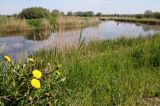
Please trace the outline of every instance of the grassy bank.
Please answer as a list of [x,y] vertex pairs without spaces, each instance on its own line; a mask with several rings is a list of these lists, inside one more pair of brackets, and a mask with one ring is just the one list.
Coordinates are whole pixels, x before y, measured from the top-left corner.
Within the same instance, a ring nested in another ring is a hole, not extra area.
[[[50,52],[44,51],[39,52],[33,56],[36,61],[35,63],[29,63],[26,68],[20,68],[16,71],[18,71],[22,77],[24,72],[27,77],[18,78],[18,83],[4,83],[8,86],[8,92],[5,87],[1,85],[1,97],[5,97],[10,100],[4,100],[4,98],[0,98],[1,103],[11,103],[11,100],[15,101],[19,100],[21,104],[31,102],[27,102],[29,95],[32,97],[32,104],[46,104],[49,100],[52,104],[63,105],[61,104],[70,105],[86,106],[97,105],[111,105],[132,106],[136,105],[140,106],[145,105],[159,105],[160,95],[160,42],[160,35],[158,34],[156,35],[143,38],[143,37],[128,39],[122,38],[115,40],[108,40],[93,42],[87,45],[83,45],[80,49],[75,48],[70,50],[66,49],[60,51],[56,49]],[[28,77],[29,71],[36,68],[42,71],[43,74],[41,82],[42,82],[42,87],[36,91],[31,87],[25,88],[25,82],[29,81],[24,79]],[[60,70],[57,68],[57,64],[61,64],[62,68],[60,71],[62,76],[66,78],[63,82],[58,85],[55,83],[55,76],[49,77],[47,80],[46,77],[51,75],[47,70],[46,64],[51,65],[51,72],[58,72],[54,68]],[[48,98],[40,99],[45,92],[48,92],[52,95]],[[30,91],[26,95],[25,99],[20,97],[28,90]],[[24,65],[21,63],[14,67],[20,67]],[[20,88],[28,89],[22,92]],[[18,89],[15,92],[17,94],[13,94],[15,89]],[[17,98],[17,97],[21,98],[15,100],[12,98]],[[2,78],[0,82],[2,85]],[[9,80],[11,81],[15,78]]]
[[108,18],[104,17],[100,19],[103,20],[112,20],[121,22],[125,22],[138,23],[146,24],[151,25],[160,25],[160,20],[158,19],[153,19],[143,18],[137,19],[139,18],[124,17],[125,18],[113,17],[106,17]]
[[[64,53],[42,52],[37,54],[37,58],[42,58],[48,60],[53,64],[57,63],[61,63],[63,67],[65,73],[67,77],[66,81],[64,85],[65,88],[69,89],[69,94],[65,99],[65,103],[72,105],[87,105],[85,106],[94,105],[123,105],[121,106],[128,105],[150,105],[159,104],[160,96],[160,46],[160,35],[156,35],[152,37],[129,39],[122,38],[117,40],[110,41],[110,40],[95,42],[83,47],[79,51],[75,50],[68,52]],[[156,98],[159,98],[157,103]]]
[[101,22],[100,21],[98,18],[93,18],[89,17],[87,18],[81,17],[65,16],[50,16],[49,18],[45,19],[22,19],[11,17],[10,18],[6,17],[0,17],[0,33],[3,34],[11,32],[11,33],[16,32],[21,32],[29,30],[35,30],[39,29],[46,30],[52,30],[67,29],[71,29],[80,28],[88,26],[96,25]]

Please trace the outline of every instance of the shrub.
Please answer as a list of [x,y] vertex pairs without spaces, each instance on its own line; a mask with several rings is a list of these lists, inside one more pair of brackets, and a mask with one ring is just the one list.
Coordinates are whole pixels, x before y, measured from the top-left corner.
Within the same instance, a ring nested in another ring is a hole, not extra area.
[[139,18],[143,18],[143,15],[142,14],[138,14],[134,17]]
[[22,10],[22,12],[18,15],[22,18],[29,19],[37,19],[44,18],[48,18],[50,14],[49,10],[46,9],[41,7],[34,7],[30,8],[27,8]]

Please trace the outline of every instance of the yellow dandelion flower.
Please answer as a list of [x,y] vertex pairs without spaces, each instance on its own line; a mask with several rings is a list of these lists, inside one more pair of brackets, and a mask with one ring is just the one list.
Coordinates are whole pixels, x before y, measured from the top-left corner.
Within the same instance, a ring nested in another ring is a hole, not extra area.
[[49,102],[48,101],[47,106],[52,106],[51,102]]
[[32,58],[28,58],[29,63],[30,62],[34,62],[34,59]]
[[38,79],[40,79],[42,76],[42,72],[38,70],[35,70],[32,72],[33,76],[34,77]]
[[62,74],[58,71],[56,71],[56,75],[60,75],[59,76]]
[[5,55],[4,58],[6,61],[11,62],[11,58],[9,56]]
[[39,80],[35,79],[32,79],[31,82],[31,84],[34,88],[39,89],[41,85]]

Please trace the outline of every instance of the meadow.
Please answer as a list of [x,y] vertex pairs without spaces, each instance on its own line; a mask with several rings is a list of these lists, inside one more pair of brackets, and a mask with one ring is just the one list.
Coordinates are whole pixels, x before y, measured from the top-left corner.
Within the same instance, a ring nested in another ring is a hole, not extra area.
[[[6,65],[5,70],[7,70],[8,76],[5,80],[1,77],[0,81],[0,94],[1,92],[0,100],[0,104],[3,105],[7,104],[8,105],[48,105],[50,106],[55,105],[88,106],[101,106],[105,105],[112,106],[112,105],[119,106],[145,106],[160,105],[160,42],[160,34],[155,34],[154,36],[150,36],[134,38],[120,38],[113,40],[109,40],[95,41],[88,44],[83,44],[83,40],[80,39],[80,43],[74,48],[64,48],[60,49],[56,48],[50,51],[41,51],[29,57],[28,61],[25,64],[20,62],[18,63],[14,63],[9,59],[5,57],[5,61],[3,61]],[[41,86],[30,83],[34,77],[38,77],[33,72],[34,69],[38,69],[42,73],[41,78],[37,78],[41,82]],[[4,68],[0,69],[1,76],[4,71]],[[0,66],[2,67],[2,61]]]

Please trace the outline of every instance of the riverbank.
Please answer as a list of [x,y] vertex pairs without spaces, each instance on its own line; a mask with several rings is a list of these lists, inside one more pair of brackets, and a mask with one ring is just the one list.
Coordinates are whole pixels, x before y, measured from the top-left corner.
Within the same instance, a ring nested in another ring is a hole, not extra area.
[[[121,38],[116,40],[107,40],[90,43],[89,45],[84,46],[79,50],[75,49],[68,52],[64,50],[60,52],[41,52],[37,53],[36,58],[42,58],[46,60],[50,61],[50,63],[61,63],[64,70],[64,72],[67,77],[64,87],[70,89],[70,97],[65,98],[66,104],[77,105],[127,105],[155,105],[160,103],[160,102],[156,101],[155,98],[160,98],[160,88],[159,90],[160,85],[159,80],[160,82],[160,42],[160,36],[159,34],[147,37],[142,37],[130,39]],[[150,97],[153,101],[147,101]]]
[[124,22],[137,23],[145,24],[150,25],[160,25],[160,20],[159,19],[155,19],[143,18],[137,19],[139,18],[127,17],[103,17],[100,19],[104,21],[105,20],[111,20],[115,21]]
[[30,30],[38,30],[36,29],[43,30],[54,30],[65,29],[69,29],[73,28],[73,29],[86,27],[87,26],[97,25],[101,21],[98,18],[94,17],[81,17],[67,16],[63,16],[53,17],[53,16],[46,19],[23,19],[12,17],[0,17],[0,33],[2,34],[9,33],[22,32]]
[[[21,80],[18,76],[18,80],[9,79],[7,80],[14,81],[18,81],[18,86],[14,83],[8,82],[8,87],[8,91],[6,91],[6,87],[1,85],[1,91],[1,95],[14,101],[16,97],[20,98],[25,91],[17,88],[24,88],[25,84],[29,84],[22,81],[29,81],[23,77],[23,73],[27,72],[26,75],[28,76],[28,70],[32,70],[36,68],[42,71],[43,74],[41,82],[42,82],[41,88],[37,91],[35,97],[35,90],[33,89],[26,94],[31,96],[34,103],[38,105],[38,103],[47,104],[45,100],[44,101],[40,99],[46,92],[52,95],[48,97],[47,101],[55,105],[60,105],[64,104],[69,105],[75,105],[80,106],[85,105],[89,106],[96,105],[159,105],[160,91],[160,72],[160,34],[155,34],[157,35],[151,36],[141,37],[129,39],[125,38],[120,38],[116,40],[107,40],[92,42],[86,45],[81,45],[81,43],[74,48],[65,48],[62,50],[55,49],[52,51],[41,51],[32,56],[35,61],[35,64],[33,60],[29,64],[24,67],[24,64],[20,63],[14,66],[20,74],[23,80]],[[52,76],[45,80],[46,76],[50,76],[50,72],[45,64],[51,66],[51,71],[56,72],[52,70],[57,67],[56,64],[59,64],[61,74],[57,74],[62,76],[66,78],[61,80],[63,81],[59,86],[55,85],[54,80],[58,77]],[[27,104],[27,98],[25,99],[21,98],[16,100]],[[15,94],[10,92],[9,90],[14,91],[14,84],[16,89]],[[4,103],[3,97],[1,100],[0,98],[0,103]],[[3,82],[1,78],[0,84]],[[34,102],[34,100],[38,101],[40,102]],[[25,68],[30,67],[32,68]],[[4,101],[7,102],[7,100]]]

